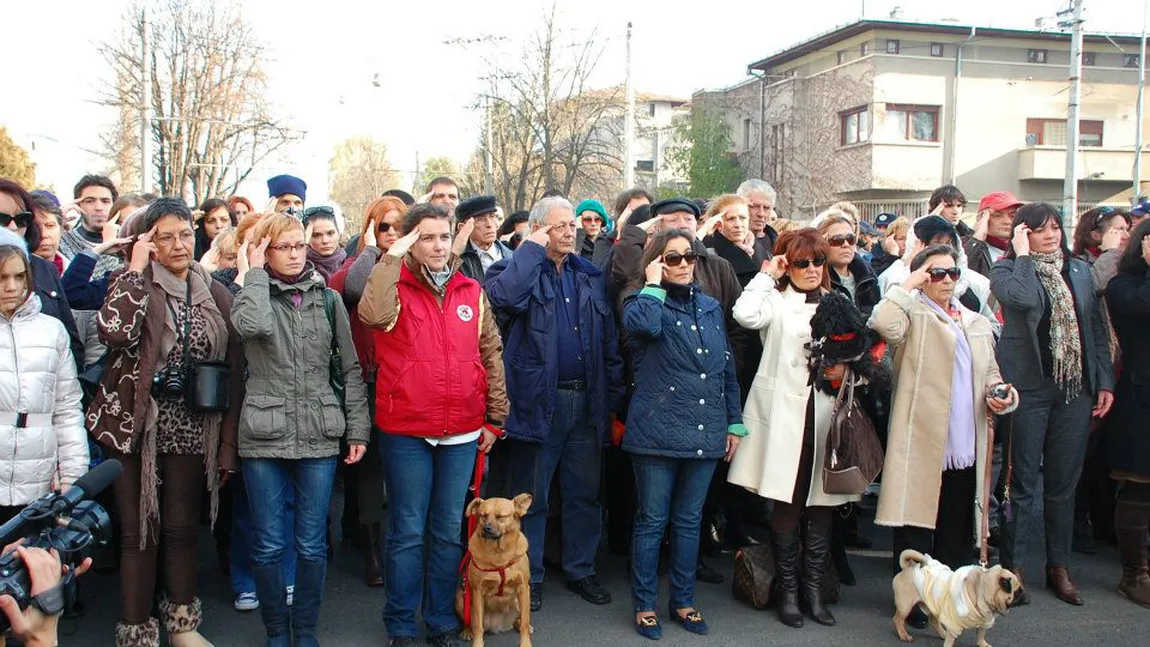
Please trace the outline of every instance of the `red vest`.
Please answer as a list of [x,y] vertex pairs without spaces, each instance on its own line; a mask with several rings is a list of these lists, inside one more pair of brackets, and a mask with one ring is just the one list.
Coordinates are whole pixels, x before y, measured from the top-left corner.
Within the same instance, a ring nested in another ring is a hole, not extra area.
[[456,272],[448,282],[442,306],[428,287],[404,263],[397,286],[399,309],[395,325],[388,331],[372,330],[377,368],[375,425],[386,432],[412,436],[439,437],[474,432],[482,427],[486,420],[487,374],[479,352],[482,313],[480,308],[482,289],[476,281]]

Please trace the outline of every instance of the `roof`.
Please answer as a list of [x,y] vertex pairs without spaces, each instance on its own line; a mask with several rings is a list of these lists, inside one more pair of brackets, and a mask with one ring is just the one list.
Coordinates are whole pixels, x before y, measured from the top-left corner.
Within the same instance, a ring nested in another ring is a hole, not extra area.
[[[894,20],[879,20],[867,19],[845,25],[802,42],[748,65],[748,74],[755,70],[766,71],[809,54],[826,48],[836,43],[870,31],[884,29],[897,31],[966,36],[973,32],[981,37],[1009,38],[1033,40],[1045,40],[1069,43],[1071,36],[1070,32],[1011,29],[974,26],[970,25],[910,22]],[[1083,36],[1086,43],[1107,43],[1108,39],[1119,43],[1137,46],[1140,41],[1140,34],[1116,34],[1088,33]]]

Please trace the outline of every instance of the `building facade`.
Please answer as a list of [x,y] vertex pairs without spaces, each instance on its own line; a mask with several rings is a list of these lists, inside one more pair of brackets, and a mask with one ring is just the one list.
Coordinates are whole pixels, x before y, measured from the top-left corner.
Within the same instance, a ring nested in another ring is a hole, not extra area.
[[[995,29],[956,25],[864,20],[816,37],[750,65],[751,79],[727,89],[698,93],[692,101],[717,105],[731,130],[735,155],[749,177],[763,177],[778,188],[780,214],[802,220],[837,200],[854,200],[870,217],[885,209],[916,215],[933,189],[949,182],[959,186],[973,204],[986,192],[1008,189],[1024,200],[1062,201],[1065,162],[1070,38],[1068,33]],[[1126,202],[1130,198],[1135,141],[1139,38],[1130,35],[1086,36],[1080,114],[1079,203]]]

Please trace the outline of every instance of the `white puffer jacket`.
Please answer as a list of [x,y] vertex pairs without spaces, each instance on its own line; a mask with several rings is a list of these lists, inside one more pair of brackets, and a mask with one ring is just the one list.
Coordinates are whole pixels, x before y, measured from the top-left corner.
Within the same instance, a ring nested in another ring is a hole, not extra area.
[[14,314],[11,320],[0,314],[0,506],[25,505],[50,491],[54,480],[63,488],[67,488],[89,469],[89,453],[80,402],[81,392],[66,330],[59,320],[41,313],[41,301],[34,293]]

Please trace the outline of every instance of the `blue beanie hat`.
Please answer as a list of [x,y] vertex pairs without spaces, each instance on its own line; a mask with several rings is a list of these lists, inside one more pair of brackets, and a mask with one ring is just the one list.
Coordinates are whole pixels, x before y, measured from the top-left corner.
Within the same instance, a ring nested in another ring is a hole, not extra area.
[[580,202],[577,206],[575,210],[576,217],[580,217],[584,211],[591,211],[597,214],[602,222],[605,233],[611,233],[613,226],[612,222],[603,204],[596,200],[588,199]]
[[290,194],[295,195],[306,201],[306,191],[307,187],[306,182],[299,178],[294,176],[284,174],[270,178],[267,182],[270,198],[277,198],[281,196]]
[[41,197],[50,201],[55,207],[60,208],[61,204],[58,198],[52,192],[45,190],[34,190],[29,193],[34,197]]

